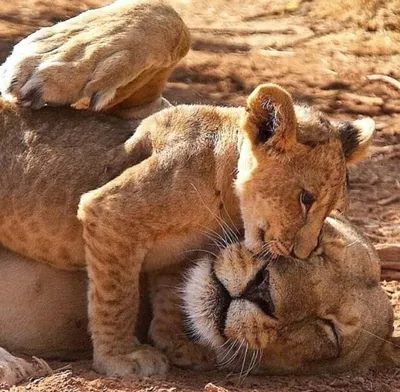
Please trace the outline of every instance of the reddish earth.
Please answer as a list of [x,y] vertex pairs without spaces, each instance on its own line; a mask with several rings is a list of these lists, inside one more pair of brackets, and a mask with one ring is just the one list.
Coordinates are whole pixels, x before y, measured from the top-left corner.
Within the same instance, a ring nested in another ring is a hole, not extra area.
[[[234,105],[244,104],[246,95],[262,81],[274,81],[287,88],[297,100],[314,105],[334,118],[356,118],[361,115],[370,115],[376,120],[378,132],[369,156],[360,164],[350,169],[351,193],[350,217],[378,247],[383,261],[382,277],[391,280],[399,278],[400,246],[400,84],[396,81],[400,80],[400,9],[398,0],[278,0],[271,2],[244,0],[170,0],[191,29],[193,37],[192,51],[178,66],[168,83],[166,96],[175,103],[204,103]],[[90,370],[90,362],[75,362],[70,369],[30,383],[18,390],[63,391],[126,391],[131,390],[167,392],[182,391],[202,391],[209,382],[233,391],[400,391],[400,369],[356,375],[301,377],[249,377],[238,386],[238,379],[218,372],[201,374],[175,369],[167,377],[119,379],[103,378]],[[16,0],[12,2],[1,0],[0,25],[0,60],[2,61],[16,41],[42,25],[47,25],[75,14],[84,9],[105,4],[107,0]],[[400,284],[396,281],[382,281],[391,299],[396,312],[395,333],[400,336]],[[391,78],[387,80],[379,76],[374,80],[368,75],[385,75]],[[215,387],[209,386],[206,392],[219,392]],[[66,364],[52,363],[53,369]]]

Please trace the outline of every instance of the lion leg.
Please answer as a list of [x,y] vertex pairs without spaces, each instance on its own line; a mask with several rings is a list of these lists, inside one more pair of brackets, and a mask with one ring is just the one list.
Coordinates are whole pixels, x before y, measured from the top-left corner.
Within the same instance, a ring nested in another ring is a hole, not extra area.
[[145,375],[164,373],[168,370],[168,360],[161,352],[152,347],[140,344],[134,334],[138,314],[139,296],[139,275],[153,234],[147,229],[152,222],[146,222],[146,214],[153,207],[146,205],[149,193],[141,184],[153,182],[151,176],[156,176],[157,169],[149,169],[151,157],[141,163],[127,170],[118,177],[100,188],[83,195],[78,210],[78,217],[82,224],[89,283],[89,324],[93,346],[93,363],[96,370],[104,374],[123,376],[134,373]]
[[[94,367],[97,371],[110,375],[125,376],[133,373],[137,373],[147,376],[155,374],[164,374],[168,369],[168,360],[163,354],[151,346],[141,345],[134,335],[138,313],[139,287],[139,274],[144,254],[140,252],[129,252],[124,245],[116,253],[107,246],[102,246],[100,238],[105,238],[98,234],[88,234],[89,229],[85,228],[84,233],[86,245],[86,259],[88,264],[89,282],[89,313],[90,329],[94,351],[93,355]],[[127,266],[128,261],[131,265]]]
[[185,266],[179,265],[156,273],[152,273],[148,278],[151,304],[153,317],[150,326],[149,333],[149,337],[156,347],[162,350],[167,356],[171,364],[184,368],[188,368],[196,370],[208,370],[212,369],[215,359],[214,354],[205,347],[190,341],[188,334],[185,330],[182,307],[182,300],[179,295],[179,289],[182,282],[182,270]]
[[[186,192],[184,203],[180,192],[171,192],[171,188],[191,189],[198,184],[191,176],[176,176],[177,170],[183,170],[180,158],[156,153],[140,163],[128,169],[119,176],[105,185],[82,196],[78,210],[78,217],[82,224],[86,259],[89,278],[89,322],[94,351],[94,365],[97,370],[110,375],[126,375],[132,373],[147,375],[167,372],[167,357],[156,348],[140,345],[134,335],[134,329],[137,319],[139,299],[139,274],[177,263],[183,256],[182,249],[178,247],[182,242],[187,246],[200,246],[207,237],[200,231],[195,237],[192,228],[214,223],[213,214],[199,214],[193,217],[192,208],[198,201],[199,195],[195,190]],[[203,201],[213,208],[218,208],[214,193],[205,188],[203,194]],[[181,218],[170,219],[177,216]]]
[[[73,18],[53,26],[40,29],[17,44],[12,53],[0,69],[0,90],[2,95],[32,108],[39,108],[45,105],[68,105],[75,104],[79,107],[88,107],[94,110],[105,110],[122,104],[122,116],[135,116],[135,109],[143,112],[143,106],[152,104],[161,107],[166,103],[161,101],[161,92],[167,78],[175,65],[189,51],[190,39],[188,30],[179,15],[169,6],[158,1],[146,0],[119,0],[102,8],[87,11]],[[132,110],[132,115],[127,114],[129,106]],[[116,108],[113,114],[120,114]]]

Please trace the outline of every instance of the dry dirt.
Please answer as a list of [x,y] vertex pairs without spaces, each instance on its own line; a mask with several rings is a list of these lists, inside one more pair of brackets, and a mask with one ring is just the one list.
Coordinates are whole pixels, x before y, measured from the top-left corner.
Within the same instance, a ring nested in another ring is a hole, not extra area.
[[[400,278],[398,270],[400,242],[400,84],[394,82],[400,79],[400,0],[282,0],[268,1],[246,0],[170,0],[192,30],[193,39],[192,52],[178,65],[167,86],[166,96],[175,103],[193,102],[232,105],[243,104],[248,93],[260,82],[269,81],[277,82],[291,91],[296,100],[314,105],[334,118],[356,118],[361,115],[373,116],[377,123],[378,133],[368,158],[350,170],[351,192],[350,217],[381,250],[383,262],[383,279]],[[91,371],[89,362],[74,362],[72,368],[17,388],[34,391],[159,391],[202,391],[209,382],[233,391],[400,391],[400,369],[383,372],[372,371],[366,374],[316,377],[249,377],[239,386],[237,378],[218,372],[200,374],[174,369],[168,377],[119,379],[103,378]],[[57,22],[88,8],[106,4],[107,0],[0,0],[0,62],[4,59],[15,42],[40,26]],[[400,283],[383,281],[396,312],[395,333],[400,335]],[[386,75],[392,78],[388,82],[379,77],[375,80],[369,80],[368,75]],[[54,368],[66,365],[61,363],[52,363]],[[207,392],[218,392],[210,385]]]

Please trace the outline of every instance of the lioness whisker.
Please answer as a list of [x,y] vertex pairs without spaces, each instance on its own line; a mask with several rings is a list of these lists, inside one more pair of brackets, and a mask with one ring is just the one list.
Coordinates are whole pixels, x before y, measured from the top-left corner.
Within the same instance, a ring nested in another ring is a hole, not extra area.
[[224,367],[225,361],[236,344],[239,343],[237,340],[233,340],[233,341],[230,339],[227,341],[231,342],[229,349],[226,350],[225,353],[224,357],[220,360],[218,360],[218,367]]
[[369,331],[364,328],[361,327],[361,331],[362,331],[374,337],[379,340],[389,343],[396,348],[400,349],[400,345],[396,344],[391,341],[387,339],[385,339]]
[[245,341],[242,341],[237,349],[231,357],[220,366],[223,367],[227,367],[232,363],[233,363],[236,358],[240,352],[243,346],[244,342]]
[[[400,345],[396,344],[391,341],[387,339],[385,339],[369,331],[364,328],[361,328],[361,331],[366,333],[375,338],[384,342],[389,343],[394,347],[397,349],[400,349]],[[391,357],[391,360],[397,365],[395,366],[400,366],[400,362],[398,362],[395,358]]]
[[252,354],[251,355],[251,359],[248,366],[246,371],[245,371],[243,379],[245,379],[248,375],[252,367],[254,362],[257,355],[257,350],[253,350]]
[[258,351],[257,358],[252,368],[249,372],[249,373],[255,369],[256,369],[260,366],[263,354],[263,350],[261,349],[256,350]]
[[259,354],[260,354],[260,350],[258,349],[254,351],[253,350],[252,358],[249,364],[249,366],[246,372],[244,377],[246,378],[250,373],[253,369],[257,363]]
[[232,342],[232,339],[228,338],[223,344],[219,346],[219,349],[223,349],[224,347],[225,346]]
[[358,240],[356,240],[351,243],[345,246],[345,248],[347,248],[359,243],[361,242]]
[[244,372],[244,370],[246,362],[247,356],[249,345],[250,344],[246,343],[245,349],[243,357],[243,360],[239,376],[239,383],[241,382],[241,378]]
[[268,262],[270,262],[276,259],[276,255],[271,252],[270,249],[270,245],[272,241],[268,243],[265,243],[262,247],[260,252],[259,253],[262,258],[266,258]]

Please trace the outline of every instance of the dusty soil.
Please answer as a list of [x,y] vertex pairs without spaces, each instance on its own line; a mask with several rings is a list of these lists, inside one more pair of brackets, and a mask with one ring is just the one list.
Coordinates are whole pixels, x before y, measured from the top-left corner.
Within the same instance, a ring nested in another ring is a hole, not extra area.
[[[393,82],[400,79],[400,6],[398,0],[307,0],[279,0],[268,2],[248,0],[170,0],[192,30],[193,49],[179,65],[167,85],[166,96],[175,103],[205,103],[229,105],[242,105],[246,96],[259,82],[276,81],[291,91],[296,100],[314,105],[334,118],[356,118],[361,115],[373,116],[377,123],[378,133],[370,154],[362,163],[350,169],[351,192],[350,217],[380,249],[384,267],[382,276],[387,279],[400,278],[396,265],[400,260],[400,85]],[[22,386],[20,390],[67,391],[200,391],[210,382],[233,391],[400,391],[400,374],[398,369],[382,372],[372,371],[366,374],[318,377],[248,377],[240,386],[237,378],[217,372],[202,374],[174,369],[168,377],[119,379],[103,378],[90,370],[90,362],[75,362],[70,369]],[[62,20],[85,9],[105,4],[108,0],[13,0],[0,0],[0,62],[4,59],[14,43],[38,27]],[[382,281],[396,311],[395,334],[400,335],[400,284],[396,281]],[[369,80],[368,75],[389,75],[391,80]],[[66,364],[52,363],[54,369]],[[207,392],[218,392],[210,386]]]

